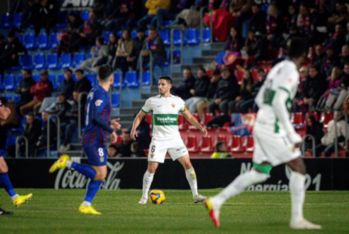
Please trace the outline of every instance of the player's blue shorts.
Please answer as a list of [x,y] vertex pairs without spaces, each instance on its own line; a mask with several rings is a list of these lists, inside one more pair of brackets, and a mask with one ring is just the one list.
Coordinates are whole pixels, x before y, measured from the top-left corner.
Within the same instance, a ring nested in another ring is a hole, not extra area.
[[88,158],[88,161],[89,165],[96,166],[105,166],[107,163],[107,150],[106,146],[100,147],[92,146],[83,144],[83,148]]
[[5,148],[0,148],[0,157],[3,157],[7,151],[6,150]]

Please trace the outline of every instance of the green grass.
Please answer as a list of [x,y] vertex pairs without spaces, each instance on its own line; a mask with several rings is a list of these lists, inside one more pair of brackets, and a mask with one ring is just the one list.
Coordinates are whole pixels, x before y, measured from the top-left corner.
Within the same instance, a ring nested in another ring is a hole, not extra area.
[[[21,208],[14,208],[4,189],[0,191],[0,203],[4,209],[14,211],[14,216],[0,216],[0,233],[85,233],[89,232],[100,233],[296,233],[319,233],[319,231],[296,231],[289,229],[288,225],[290,217],[290,197],[288,192],[247,192],[229,201],[221,209],[221,228],[215,229],[202,204],[193,204],[190,190],[164,190],[167,199],[163,205],[156,205],[148,204],[144,206],[137,204],[141,194],[141,190],[100,191],[94,201],[95,208],[103,214],[100,216],[82,215],[78,213],[78,208],[85,194],[85,190],[17,189],[17,193],[24,194],[31,192],[35,195],[29,203],[23,204]],[[311,221],[323,225],[323,233],[349,233],[349,192],[307,192],[305,208],[305,216]],[[221,190],[201,190],[202,194],[212,196]]]

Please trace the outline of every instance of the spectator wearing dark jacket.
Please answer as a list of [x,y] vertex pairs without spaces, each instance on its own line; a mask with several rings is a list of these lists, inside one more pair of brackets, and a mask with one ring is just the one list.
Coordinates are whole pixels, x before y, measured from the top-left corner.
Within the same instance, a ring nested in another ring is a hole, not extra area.
[[[321,139],[324,135],[323,129],[323,125],[316,120],[316,118],[312,115],[311,115],[306,118],[306,134],[309,135],[313,136],[315,142],[315,146],[321,144]],[[312,149],[312,138],[310,137],[306,137],[305,140],[304,144],[305,150],[310,149]]]
[[75,72],[76,78],[78,80],[75,84],[74,91],[76,91],[80,93],[83,92],[89,93],[92,87],[91,83],[85,75],[84,77],[84,73],[83,70],[79,69],[78,68]]
[[46,29],[46,33],[49,34],[51,29],[54,25],[56,21],[57,17],[57,11],[55,6],[52,1],[48,0],[40,0],[40,2],[39,3],[34,5],[33,8],[33,17],[32,19],[35,30],[35,35],[39,34],[41,28],[45,28]]
[[16,103],[16,111],[19,116],[20,114],[20,107],[26,104],[32,100],[33,99],[33,95],[30,92],[31,87],[36,83],[32,76],[31,70],[23,70],[22,73],[23,80],[20,83],[15,92],[16,93],[20,95],[20,99],[19,102]]
[[195,81],[195,77],[194,77],[190,68],[188,67],[183,70],[183,78],[184,78],[177,87],[174,88],[174,93],[180,97],[184,100],[186,100],[191,97],[192,97],[190,90],[194,88]]
[[152,28],[150,29],[149,30],[149,35],[144,41],[143,49],[144,49],[142,56],[143,56],[143,64],[148,63],[149,63],[149,58],[151,52],[153,59],[153,65],[158,64],[160,64],[166,61],[166,53],[162,38],[160,36],[156,30],[157,29]]
[[243,45],[244,44],[243,39],[235,27],[232,27],[230,30],[230,34],[226,43],[225,50],[227,51],[238,52],[242,49]]
[[19,108],[22,116],[26,115],[32,108],[33,110],[35,115],[37,114],[39,110],[44,99],[44,98],[49,97],[51,96],[53,88],[52,82],[48,80],[48,72],[45,70],[40,73],[41,80],[31,87],[30,92],[34,97],[31,101]]
[[61,82],[60,86],[58,90],[58,93],[60,93],[65,96],[66,100],[71,100],[72,98],[72,94],[74,89],[75,83],[75,82],[72,77],[72,70],[68,69],[67,68],[64,72],[64,79],[62,83]]
[[48,125],[48,121],[50,121],[50,125],[49,127],[50,133],[49,137],[50,141],[50,149],[54,149],[56,147],[57,143],[57,127],[55,123],[51,120],[48,112],[44,111],[43,113],[42,111],[42,116],[43,124],[41,130],[41,134],[38,138],[37,142],[36,142],[33,156],[36,157],[44,156],[43,154],[42,156],[42,151],[47,149],[47,139]]
[[132,142],[131,138],[130,133],[129,131],[125,131],[122,135],[122,141],[121,143],[117,145],[117,150],[118,154],[121,154],[121,157],[130,157],[132,153],[131,150],[131,146]]
[[131,66],[133,70],[136,70],[137,68],[137,64],[138,58],[142,49],[144,44],[145,36],[144,30],[140,28],[140,29],[137,30],[137,36],[133,41],[133,48],[131,53],[127,58],[127,62],[131,63]]
[[316,65],[314,66],[320,67],[322,66],[323,60],[326,55],[323,47],[320,43],[319,45],[316,45],[315,50],[314,56],[311,62],[311,64]]
[[47,112],[51,115],[56,115],[59,117],[61,125],[61,127],[65,126],[67,121],[66,114],[66,113],[70,107],[70,105],[66,100],[65,95],[64,97],[63,93],[58,93],[57,98],[57,102],[52,104],[49,108],[46,109]]
[[[142,149],[148,149],[151,140],[150,133],[150,129],[149,122],[148,124],[145,120],[145,118],[143,118],[138,128],[137,127],[137,131],[138,137],[137,135],[136,142],[137,142],[141,145]],[[131,132],[132,127],[130,127],[129,131]],[[134,118],[138,115],[136,114],[135,113]]]
[[265,23],[266,21],[266,14],[265,12],[261,10],[261,6],[257,4],[253,4],[252,7],[253,16],[252,17],[249,24],[249,30],[256,33],[257,32],[261,33],[259,34],[264,34],[266,31]]
[[337,65],[338,61],[338,57],[336,53],[335,54],[335,49],[333,45],[331,44],[329,44],[326,48],[326,55],[323,59],[322,63],[321,72],[327,77],[331,75],[331,71],[334,66]]
[[221,71],[222,78],[219,82],[214,97],[214,101],[208,106],[209,112],[213,114],[214,115],[216,115],[216,110],[219,110],[226,115],[228,114],[228,109],[229,111],[228,105],[229,101],[234,100],[237,96],[239,93],[239,85],[236,79],[236,78],[231,72],[229,68],[223,68]]
[[196,80],[193,88],[188,91],[194,96],[186,100],[185,104],[188,109],[191,113],[195,113],[197,109],[197,105],[200,101],[204,100],[208,90],[208,88],[210,84],[210,79],[206,74],[205,68],[201,67],[200,67],[197,72],[197,78]]

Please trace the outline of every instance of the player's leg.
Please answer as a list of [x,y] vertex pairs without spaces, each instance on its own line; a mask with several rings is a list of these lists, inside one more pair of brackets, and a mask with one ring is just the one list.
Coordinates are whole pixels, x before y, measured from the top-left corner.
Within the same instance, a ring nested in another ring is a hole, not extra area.
[[305,196],[305,192],[306,168],[303,160],[300,156],[288,162],[287,165],[292,169],[292,173],[290,179],[289,185],[291,197],[292,212],[291,218],[290,227],[296,229],[321,229],[321,226],[312,223],[304,219],[303,214],[303,207]]
[[203,202],[208,198],[204,196],[203,196],[198,193],[198,186],[196,174],[194,169],[192,165],[188,154],[185,155],[178,158],[179,163],[180,162],[184,169],[186,174],[186,177],[190,186],[192,192],[194,203]]
[[159,163],[157,162],[150,162],[149,160],[148,165],[148,167],[144,175],[143,180],[142,193],[142,197],[140,201],[139,200],[139,204],[145,204],[147,203],[149,191],[154,177],[154,175],[158,167]]

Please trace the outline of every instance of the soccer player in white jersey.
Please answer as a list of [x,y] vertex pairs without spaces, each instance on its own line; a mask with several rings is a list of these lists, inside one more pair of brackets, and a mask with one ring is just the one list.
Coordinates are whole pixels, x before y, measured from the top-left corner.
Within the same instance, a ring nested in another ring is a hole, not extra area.
[[171,77],[163,76],[159,78],[158,86],[159,90],[159,95],[149,98],[135,119],[133,125],[131,137],[135,141],[137,136],[137,128],[146,115],[151,112],[152,114],[153,128],[152,126],[153,136],[149,149],[148,160],[148,167],[143,179],[143,194],[139,204],[146,204],[148,199],[148,193],[155,173],[159,164],[164,162],[167,151],[173,160],[178,160],[184,168],[188,182],[192,191],[194,203],[203,202],[206,198],[198,193],[198,188],[195,170],[194,169],[190,161],[188,151],[181,137],[178,127],[178,116],[179,112],[193,125],[201,131],[206,137],[207,131],[190,113],[185,106],[185,102],[179,97],[173,96],[169,93],[172,86],[172,82]]
[[255,148],[253,158],[253,162],[254,168],[250,171],[239,176],[221,192],[217,195],[205,201],[206,208],[209,210],[209,215],[217,228],[220,225],[219,218],[221,206],[229,199],[238,195],[251,185],[263,182],[269,178],[269,173],[273,166],[285,163],[290,167],[292,171],[289,184],[292,207],[290,227],[294,229],[321,229],[321,226],[312,223],[303,218],[303,206],[305,195],[305,182],[306,168],[299,148],[301,145],[302,139],[300,135],[296,133],[290,121],[290,114],[293,100],[297,90],[299,79],[298,69],[303,62],[307,51],[307,42],[299,38],[294,38],[290,43],[288,49],[288,59],[279,63],[270,71],[264,84],[256,97],[255,101],[259,107],[256,123],[254,127],[254,132]]

